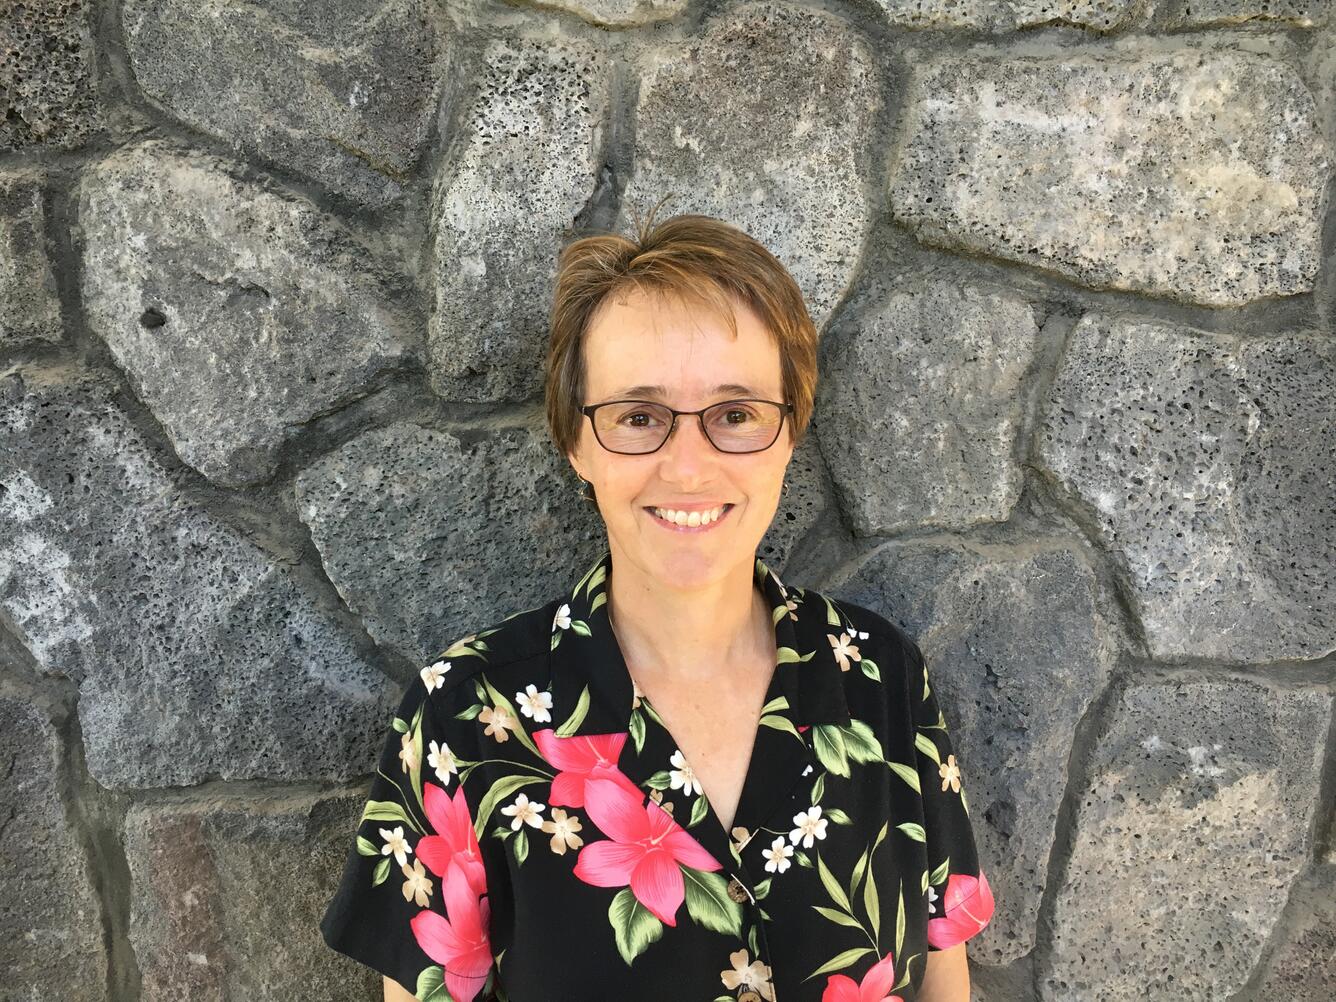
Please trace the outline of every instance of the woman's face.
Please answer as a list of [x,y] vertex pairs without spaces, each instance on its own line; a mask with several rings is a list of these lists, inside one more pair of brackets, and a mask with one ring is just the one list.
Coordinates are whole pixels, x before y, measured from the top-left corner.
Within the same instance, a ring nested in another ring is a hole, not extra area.
[[[578,448],[569,458],[577,473],[593,484],[614,557],[624,556],[648,576],[666,586],[689,590],[720,580],[742,562],[749,567],[777,509],[785,472],[793,451],[788,415],[775,443],[764,451],[743,454],[719,452],[705,437],[697,417],[679,417],[672,435],[656,452],[640,455],[614,454],[597,443],[590,419],[584,418]],[[632,292],[606,303],[586,334],[586,405],[627,398],[655,401],[674,408],[693,410],[726,400],[748,398],[784,402],[779,348],[752,309],[735,301],[737,336],[731,334],[725,322],[705,310]],[[657,518],[651,507],[707,510],[723,505],[733,506],[706,531],[680,531]],[[639,388],[662,386],[662,394]]]

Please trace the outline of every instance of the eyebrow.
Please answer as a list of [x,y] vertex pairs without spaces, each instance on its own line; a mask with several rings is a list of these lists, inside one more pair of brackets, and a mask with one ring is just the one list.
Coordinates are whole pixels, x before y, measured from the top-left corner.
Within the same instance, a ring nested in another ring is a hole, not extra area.
[[[653,397],[661,399],[667,395],[666,387],[660,385],[641,385],[621,388],[605,398],[609,401],[621,399],[637,399]],[[726,383],[717,385],[712,392],[713,395],[732,394],[740,394],[746,397],[760,398],[760,393],[752,387],[743,384],[733,383]]]

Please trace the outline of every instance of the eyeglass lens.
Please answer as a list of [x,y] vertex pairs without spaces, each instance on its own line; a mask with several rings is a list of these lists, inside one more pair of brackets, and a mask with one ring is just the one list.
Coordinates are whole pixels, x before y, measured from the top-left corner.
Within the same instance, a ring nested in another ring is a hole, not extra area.
[[[775,442],[783,417],[783,408],[769,401],[725,401],[706,410],[701,417],[705,433],[718,449],[728,452],[746,452],[763,450]],[[657,450],[666,440],[672,421],[672,413],[665,407],[650,402],[630,401],[601,405],[594,414],[594,426],[600,442],[610,450],[628,453],[645,453]]]

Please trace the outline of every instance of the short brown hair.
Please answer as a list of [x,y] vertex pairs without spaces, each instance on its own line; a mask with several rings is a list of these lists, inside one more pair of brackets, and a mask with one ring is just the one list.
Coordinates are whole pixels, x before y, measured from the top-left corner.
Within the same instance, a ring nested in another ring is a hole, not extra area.
[[746,303],[773,335],[779,347],[784,397],[793,406],[788,435],[795,446],[802,441],[812,414],[817,378],[817,333],[797,284],[779,260],[759,242],[735,226],[705,215],[683,214],[652,224],[661,200],[638,227],[635,239],[608,232],[586,236],[567,244],[559,254],[545,371],[545,403],[548,426],[553,442],[563,455],[575,450],[580,437],[585,386],[584,338],[598,310],[614,294],[627,289],[701,305],[723,318],[736,336],[733,299]]

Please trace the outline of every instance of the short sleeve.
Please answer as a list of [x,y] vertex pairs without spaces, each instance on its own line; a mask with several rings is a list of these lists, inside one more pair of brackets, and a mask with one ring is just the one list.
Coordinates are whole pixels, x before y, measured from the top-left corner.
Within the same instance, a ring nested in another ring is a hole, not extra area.
[[920,649],[908,639],[910,696],[916,708],[914,715],[927,853],[928,941],[930,950],[943,950],[964,942],[982,930],[991,919],[995,908],[992,893],[980,864],[969,815],[961,770]]
[[391,722],[360,820],[352,833],[340,884],[321,921],[321,934],[329,947],[389,977],[418,998],[444,997],[442,986],[456,1002],[493,998],[496,981],[489,937],[490,906],[483,861],[462,786],[442,708],[427,686],[441,684],[439,676],[424,668],[423,679],[408,687]]

